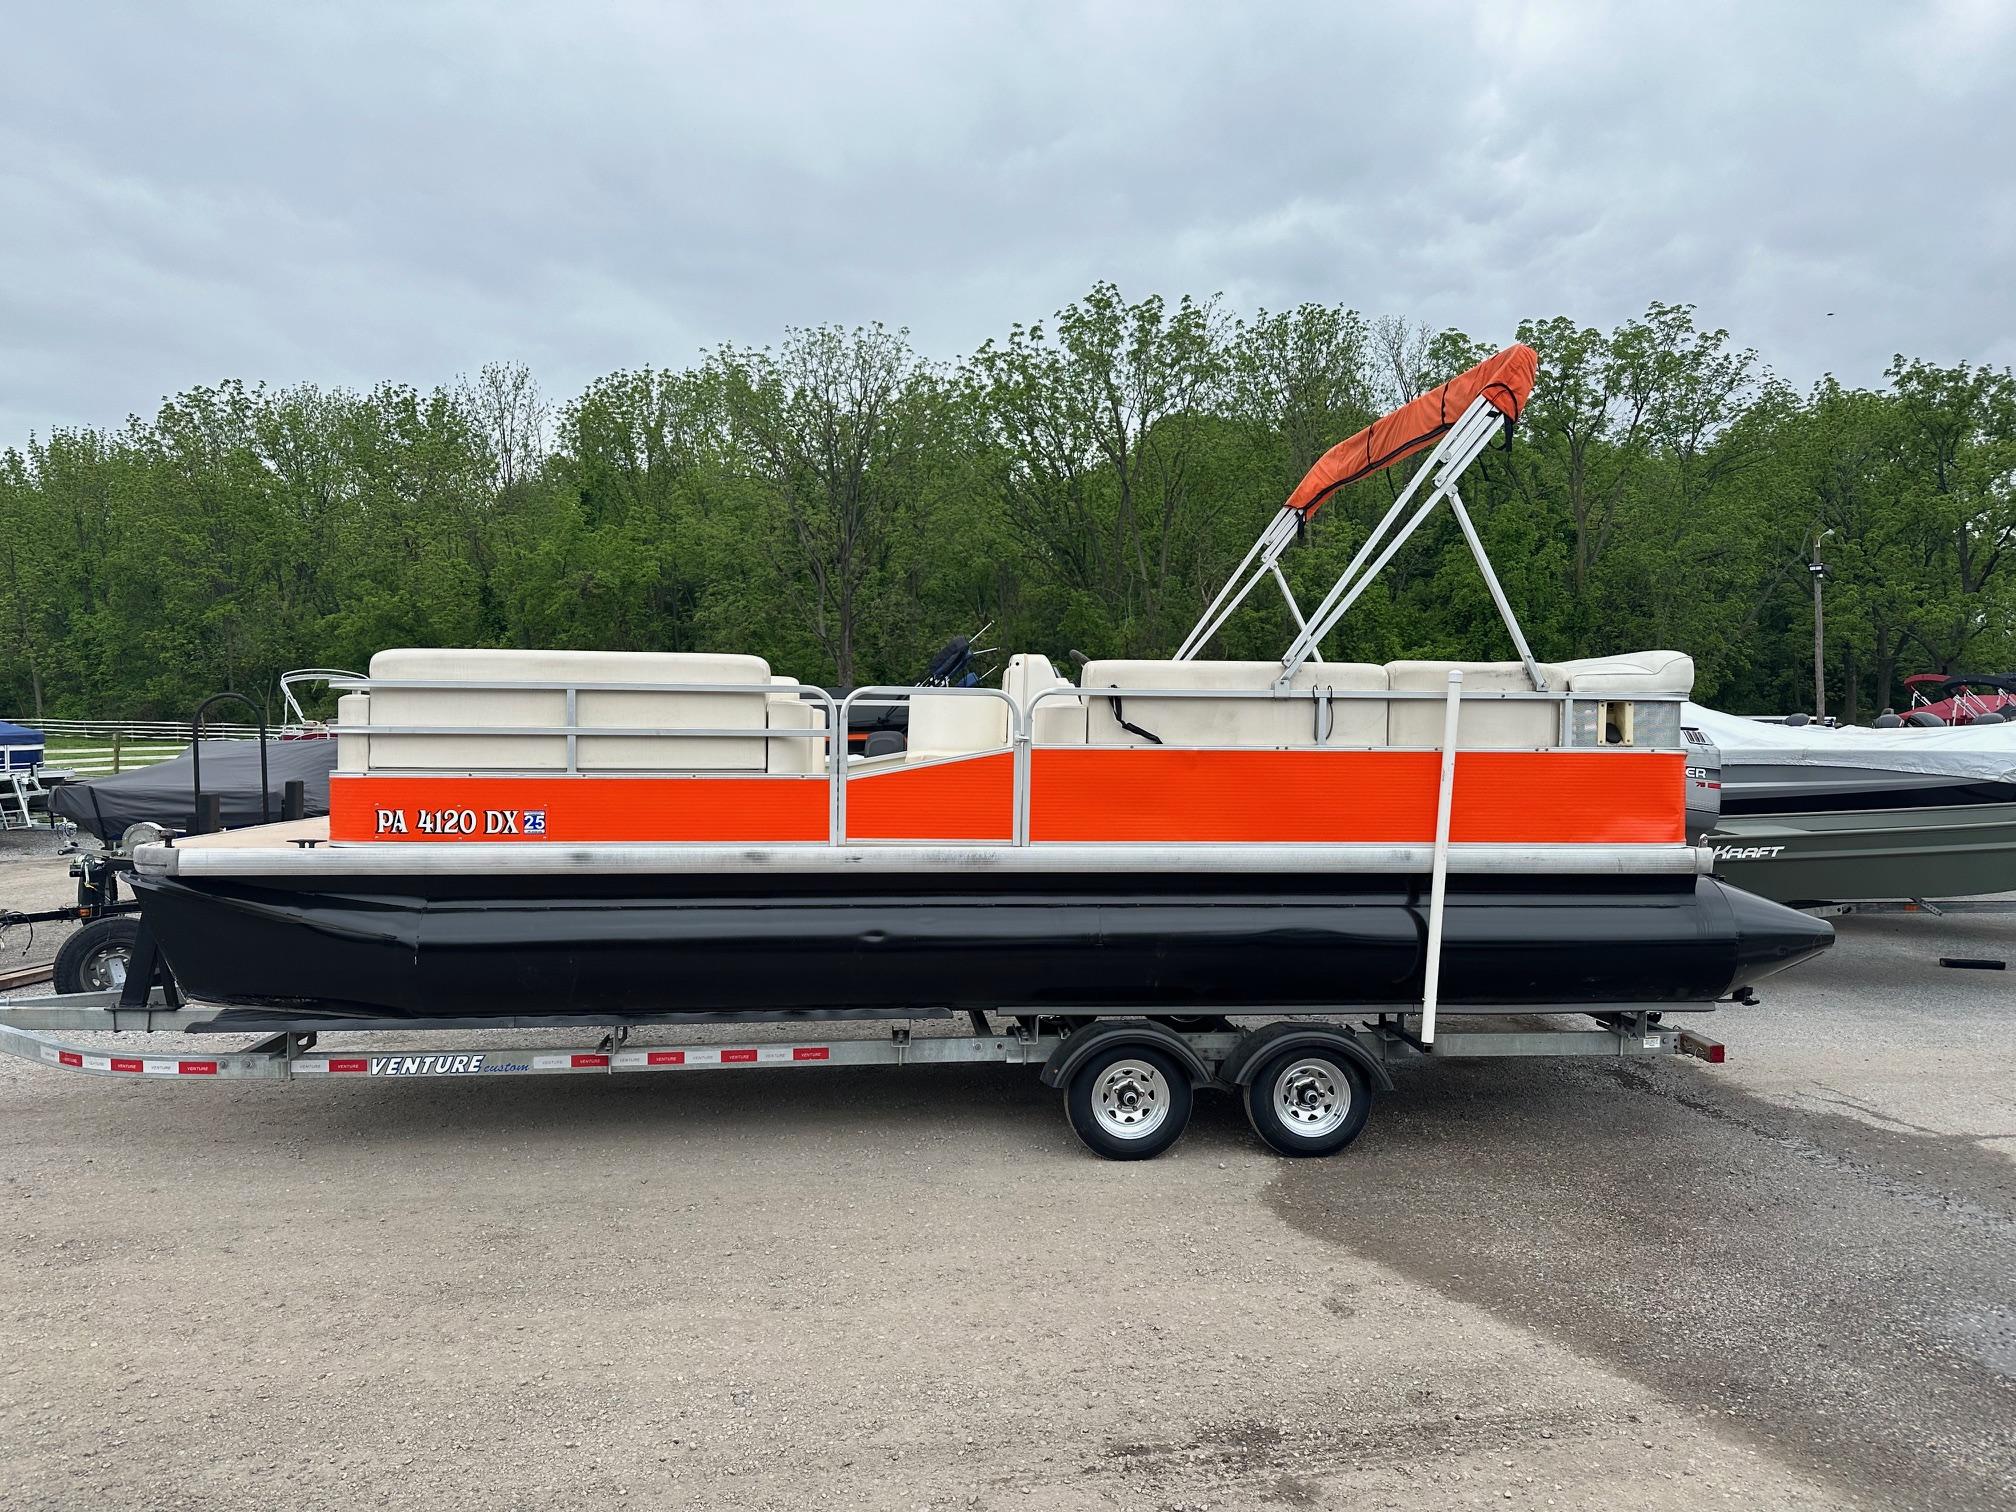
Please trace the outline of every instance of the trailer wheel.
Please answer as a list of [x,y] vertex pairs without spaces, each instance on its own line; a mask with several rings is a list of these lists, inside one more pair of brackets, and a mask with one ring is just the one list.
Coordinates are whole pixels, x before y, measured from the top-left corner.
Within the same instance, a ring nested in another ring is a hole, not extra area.
[[1371,1111],[1372,1093],[1362,1069],[1348,1057],[1319,1045],[1288,1048],[1266,1060],[1243,1090],[1248,1119],[1259,1136],[1275,1152],[1292,1157],[1325,1156],[1339,1151],[1359,1135]]
[[59,948],[53,964],[53,985],[59,994],[115,990],[122,986],[139,928],[138,921],[126,915],[96,919],[74,932]]
[[1151,1044],[1121,1043],[1095,1050],[1073,1074],[1066,1089],[1067,1114],[1080,1139],[1094,1152],[1109,1159],[1132,1160],[1152,1158],[1172,1146],[1186,1129],[1194,1100],[1190,1080],[1171,1057]]

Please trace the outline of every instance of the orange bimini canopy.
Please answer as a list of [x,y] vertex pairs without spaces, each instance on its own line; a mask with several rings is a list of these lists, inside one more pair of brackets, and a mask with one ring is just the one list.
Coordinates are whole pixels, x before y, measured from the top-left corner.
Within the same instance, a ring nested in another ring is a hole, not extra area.
[[1309,471],[1283,507],[1299,512],[1306,523],[1335,491],[1382,470],[1436,443],[1480,396],[1514,422],[1520,417],[1536,380],[1537,354],[1524,344],[1514,344],[1392,412],[1328,450]]

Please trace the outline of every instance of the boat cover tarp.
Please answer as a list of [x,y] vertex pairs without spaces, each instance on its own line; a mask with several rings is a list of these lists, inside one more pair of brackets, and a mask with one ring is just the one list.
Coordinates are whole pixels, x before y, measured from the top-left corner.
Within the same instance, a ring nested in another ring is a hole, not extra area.
[[[191,751],[186,750],[168,761],[115,775],[70,782],[51,790],[50,809],[112,845],[129,825],[145,820],[187,832],[195,825]],[[222,822],[227,829],[261,823],[259,741],[212,739],[202,742],[201,773],[204,791],[222,799]],[[335,765],[337,742],[333,737],[266,741],[271,819],[279,821],[286,782],[299,779],[305,783],[307,817],[327,815],[329,775]]]
[[1833,728],[1817,724],[1792,726],[1729,715],[1690,702],[1684,705],[1684,723],[1702,732],[1723,753],[1725,762],[1861,768],[1958,778],[1970,781],[2016,781],[2016,724],[1931,728],[1906,727],[1883,729],[1849,726]]
[[0,746],[44,746],[46,737],[41,731],[0,720]]
[[1455,424],[1478,397],[1483,397],[1510,421],[1518,420],[1531,393],[1537,374],[1537,354],[1529,347],[1516,343],[1397,409],[1329,449],[1311,468],[1284,505],[1310,520],[1335,491],[1390,466],[1432,445]]

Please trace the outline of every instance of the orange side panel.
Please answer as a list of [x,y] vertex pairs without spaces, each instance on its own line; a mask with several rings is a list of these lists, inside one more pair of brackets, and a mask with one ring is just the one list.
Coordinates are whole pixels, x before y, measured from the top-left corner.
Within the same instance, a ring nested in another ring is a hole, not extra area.
[[[1451,820],[1452,841],[1489,844],[1681,844],[1685,838],[1685,756],[1678,752],[1580,750],[1458,752]],[[1431,761],[1430,788],[1439,777],[1439,753],[1426,753]],[[1432,821],[1424,839],[1433,843]]]
[[[1194,751],[1148,747],[1038,749],[1033,754],[1030,835],[1033,842],[1433,843],[1440,755],[1432,751]],[[1472,751],[1457,754],[1451,840],[1461,843],[1586,844],[1680,843],[1684,838],[1684,757],[1678,753],[1595,751]]]
[[1013,754],[1005,751],[910,768],[899,767],[848,779],[846,786],[846,827],[849,840],[912,840],[1007,841],[1013,838]]
[[824,842],[830,834],[830,785],[824,776],[617,777],[559,776],[552,777],[376,776],[338,774],[330,778],[331,839],[342,841],[629,843],[669,842],[758,843]]
[[[1439,756],[1433,751],[1213,751],[1117,747],[1040,749],[1032,753],[1031,839],[1036,842],[1431,843]],[[331,837],[340,841],[551,841],[561,843],[818,843],[828,838],[830,789],[825,777],[339,776],[331,778]],[[1677,753],[1472,751],[1458,754],[1451,837],[1461,844],[1678,844],[1684,837],[1684,757]],[[1013,837],[1013,756],[1001,752],[857,777],[847,783],[849,840],[1006,841]]]

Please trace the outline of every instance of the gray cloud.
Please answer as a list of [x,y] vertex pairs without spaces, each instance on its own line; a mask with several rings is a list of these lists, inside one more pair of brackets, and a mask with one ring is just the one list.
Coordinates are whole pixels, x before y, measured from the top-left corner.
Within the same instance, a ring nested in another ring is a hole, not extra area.
[[1658,299],[1693,303],[1801,385],[1825,371],[1873,383],[1892,353],[2016,362],[2016,135],[1997,87],[2016,70],[2016,11],[2002,4],[1424,4],[1402,7],[1041,5],[368,5],[171,8],[149,4],[16,8],[0,58],[0,445],[60,424],[111,424],[185,386],[233,375],[275,383],[443,382],[490,359],[526,360],[554,394],[619,365],[688,362],[707,344],[772,341],[787,323],[878,320],[909,326],[925,351],[951,357],[1112,277],[1130,292],[1224,292],[1234,309],[1334,300],[1504,340],[1521,316],[1561,313],[1606,326]]

